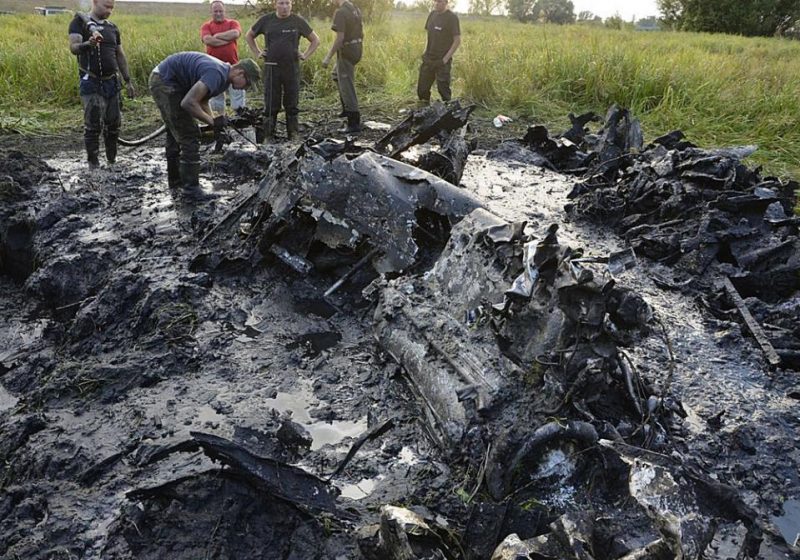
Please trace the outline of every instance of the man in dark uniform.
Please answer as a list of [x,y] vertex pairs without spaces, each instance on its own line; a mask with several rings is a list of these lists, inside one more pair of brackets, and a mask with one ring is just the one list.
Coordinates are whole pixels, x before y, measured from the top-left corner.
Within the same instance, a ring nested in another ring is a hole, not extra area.
[[208,102],[210,98],[222,94],[231,86],[235,89],[244,89],[256,85],[260,79],[260,72],[257,63],[251,59],[243,59],[233,65],[221,61],[205,53],[191,52],[181,52],[168,56],[152,71],[149,82],[150,90],[166,126],[166,142],[165,146],[169,185],[173,187],[182,186],[184,195],[190,198],[200,198],[199,177],[200,160],[199,156],[200,134],[195,118],[214,127],[215,133],[221,134],[226,124],[225,116],[212,117]]
[[[298,132],[300,69],[299,62],[307,60],[319,46],[320,40],[305,19],[292,13],[292,0],[274,0],[275,12],[261,16],[246,34],[246,40],[254,56],[264,58],[265,62],[264,88],[265,102],[265,135],[268,139],[274,134],[275,126],[282,101],[286,116],[287,137],[291,140]],[[299,51],[299,43],[301,35],[310,42],[304,53]],[[263,51],[258,48],[255,38],[260,35],[265,35],[265,47]]]
[[361,60],[363,39],[362,16],[360,10],[348,0],[334,0],[338,6],[333,18],[332,30],[337,33],[334,42],[322,62],[323,67],[327,67],[335,52],[337,56],[337,61],[333,71],[333,78],[337,83],[344,116],[347,118],[347,126],[341,131],[348,134],[360,132],[361,128],[360,112],[355,87],[355,66]]
[[417,87],[417,94],[420,101],[425,104],[430,102],[430,90],[435,79],[438,91],[443,101],[448,101],[452,98],[451,85],[451,75],[452,57],[460,45],[460,28],[458,16],[447,8],[447,0],[434,0],[434,9],[428,16],[425,26],[427,33],[427,46],[422,58]]
[[114,163],[117,155],[117,143],[121,123],[120,96],[121,87],[117,73],[121,74],[130,98],[135,97],[135,91],[131,83],[127,60],[124,53],[118,28],[108,20],[114,8],[114,0],[93,0],[92,11],[87,14],[76,13],[68,28],[70,52],[78,57],[80,94],[84,110],[84,139],[89,167],[99,166],[99,138],[102,130],[104,137],[106,156],[109,163]]

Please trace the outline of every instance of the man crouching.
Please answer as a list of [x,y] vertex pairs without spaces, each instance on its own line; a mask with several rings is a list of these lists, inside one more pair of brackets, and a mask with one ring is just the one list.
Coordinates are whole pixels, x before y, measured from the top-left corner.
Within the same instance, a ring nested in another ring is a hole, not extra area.
[[201,198],[199,183],[199,157],[200,133],[196,119],[214,127],[215,134],[221,134],[227,123],[224,116],[213,117],[208,104],[209,99],[226,91],[230,85],[235,89],[246,89],[259,83],[260,73],[258,66],[252,59],[244,59],[233,65],[221,61],[204,53],[192,52],[181,52],[169,56],[157,65],[150,75],[149,87],[166,127],[166,150],[169,187],[182,187],[183,194],[191,198]]

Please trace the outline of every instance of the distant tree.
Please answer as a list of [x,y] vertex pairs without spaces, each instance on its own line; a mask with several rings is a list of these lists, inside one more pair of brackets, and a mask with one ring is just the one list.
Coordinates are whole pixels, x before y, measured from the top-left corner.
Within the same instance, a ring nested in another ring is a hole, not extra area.
[[577,22],[593,21],[596,17],[594,13],[585,9],[584,11],[580,11],[577,15]]
[[567,24],[575,22],[574,3],[570,0],[538,0],[534,7],[534,11],[538,10],[538,14],[537,20],[546,23]]
[[469,7],[469,13],[479,15],[490,15],[497,12],[502,8],[503,0],[470,0]]
[[[330,18],[335,10],[335,5],[329,0],[292,0],[293,7],[292,11],[307,18]],[[386,18],[390,14],[394,4],[393,0],[354,0],[354,4],[361,9],[364,19],[368,21],[379,21]],[[264,13],[274,11],[274,4],[273,0],[256,0],[256,4],[259,12]]]
[[751,36],[772,36],[787,18],[794,19],[800,18],[800,2],[796,0],[658,0],[658,5],[662,15],[662,20],[666,26],[693,31],[719,32]]
[[683,16],[683,0],[658,0],[657,3],[661,16],[660,21],[665,28],[676,30],[682,28]]
[[604,25],[606,28],[619,30],[622,29],[625,23],[620,14],[616,12],[614,15],[607,17],[604,21]]
[[636,27],[646,27],[650,28],[653,27],[657,27],[659,22],[658,18],[655,16],[648,16],[648,17],[640,19],[636,21]]
[[533,12],[533,8],[535,3],[534,0],[506,0],[506,8],[508,15],[512,18],[522,22],[527,22],[534,21]]

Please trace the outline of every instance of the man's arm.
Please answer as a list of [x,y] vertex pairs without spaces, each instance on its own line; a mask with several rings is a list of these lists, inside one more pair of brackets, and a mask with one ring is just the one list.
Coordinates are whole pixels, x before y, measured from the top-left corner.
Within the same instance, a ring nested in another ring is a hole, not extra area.
[[208,106],[207,101],[203,102],[208,97],[209,89],[202,81],[198,81],[194,85],[187,93],[182,100],[180,105],[182,109],[186,111],[195,118],[211,126],[215,123],[212,115],[203,108]]
[[221,47],[226,45],[231,41],[227,41],[219,39],[215,36],[211,35],[206,35],[202,37],[202,41],[205,45],[213,47]]
[[69,45],[70,51],[73,55],[77,55],[82,51],[95,47],[98,43],[98,36],[102,41],[102,37],[99,32],[95,31],[87,41],[83,41],[82,35],[78,33],[69,33]]
[[322,62],[323,67],[327,67],[330,61],[334,54],[340,50],[344,43],[344,31],[336,31],[336,37],[328,52],[325,56]]
[[218,33],[213,36],[216,39],[222,41],[226,44],[235,41],[239,38],[241,34],[240,30],[236,29],[230,29],[230,30]]
[[309,45],[305,51],[300,54],[300,59],[304,61],[308,59],[317,49],[321,43],[319,38],[317,34],[312,30],[311,33],[306,37],[309,41]]
[[453,42],[450,48],[447,52],[443,58],[443,62],[446,64],[451,60],[454,54],[461,44],[461,40],[460,35],[455,35],[453,38]]
[[131,99],[135,97],[135,91],[132,83],[126,56],[123,49],[122,45],[117,45],[116,50],[116,58],[119,70],[123,80],[125,82],[128,95]]
[[257,59],[262,56],[262,51],[259,49],[255,40],[255,35],[252,29],[250,29],[245,36],[245,39],[254,57]]

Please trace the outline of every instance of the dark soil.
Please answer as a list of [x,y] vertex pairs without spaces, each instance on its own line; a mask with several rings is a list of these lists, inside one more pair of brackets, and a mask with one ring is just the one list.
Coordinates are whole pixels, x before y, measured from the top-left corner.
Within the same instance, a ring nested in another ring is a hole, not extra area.
[[[14,559],[115,558],[386,558],[375,537],[383,505],[407,506],[444,531],[416,557],[463,557],[463,542],[488,553],[511,532],[526,540],[545,533],[564,512],[595,511],[597,558],[619,558],[659,536],[627,493],[627,481],[615,478],[621,467],[575,449],[575,472],[546,471],[528,492],[494,500],[478,472],[484,443],[465,437],[460,451],[442,449],[431,435],[423,405],[401,368],[376,341],[373,301],[361,293],[377,275],[364,271],[327,299],[321,296],[342,274],[341,266],[303,276],[270,254],[198,267],[200,239],[236,205],[240,191],[257,184],[282,151],[238,142],[221,155],[206,153],[201,182],[212,200],[189,205],[169,189],[159,141],[140,148],[122,148],[117,164],[88,171],[78,141],[4,138],[0,146],[0,307],[4,319],[0,334],[0,557]],[[692,466],[737,492],[731,503],[752,508],[764,533],[759,558],[797,557],[790,536],[797,519],[776,521],[800,495],[800,422],[797,371],[769,368],[758,348],[732,316],[719,317],[700,304],[704,294],[671,289],[659,280],[673,275],[669,264],[640,259],[637,267],[621,274],[616,281],[643,298],[656,316],[650,328],[633,336],[625,351],[645,380],[683,408],[659,454],[691,459]],[[522,137],[520,128],[498,130],[478,120],[469,134],[478,139],[461,184],[479,197],[493,213],[510,222],[524,221],[539,239],[551,223],[559,223],[559,241],[590,256],[604,256],[627,246],[611,225],[565,214],[575,179],[508,155],[487,153],[503,140]],[[183,445],[198,433],[220,436],[259,457],[299,467],[323,480],[335,471],[357,438],[391,419],[389,432],[366,442],[332,481],[339,495],[331,512],[274,493],[223,459]],[[691,557],[728,558],[740,552],[746,529],[741,518],[707,510],[718,526],[708,547]],[[502,420],[510,432],[528,433],[530,414]],[[504,396],[518,410],[539,402],[540,394]],[[403,285],[427,303],[422,272]],[[336,135],[331,125],[317,124],[304,131],[321,138]],[[368,128],[358,141],[367,146],[385,133]],[[530,388],[537,371],[525,371],[517,387]],[[796,293],[782,304],[796,311]]]

